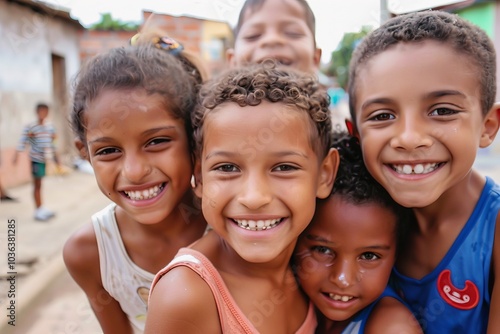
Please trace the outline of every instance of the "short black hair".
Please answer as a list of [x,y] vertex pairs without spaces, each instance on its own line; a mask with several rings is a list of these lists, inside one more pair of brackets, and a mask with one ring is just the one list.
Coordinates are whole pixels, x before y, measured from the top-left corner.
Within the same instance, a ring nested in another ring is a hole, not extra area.
[[35,110],[38,112],[41,109],[49,109],[49,108],[48,104],[44,103],[38,103],[36,106]]
[[402,15],[390,19],[365,37],[354,51],[350,65],[348,90],[350,111],[353,122],[356,121],[355,113],[356,101],[356,83],[358,74],[365,64],[373,57],[399,43],[415,43],[430,40],[441,42],[451,46],[459,55],[466,55],[477,68],[479,82],[481,107],[483,115],[487,114],[494,104],[496,95],[496,53],[492,41],[482,29],[455,14],[439,11],[425,11]]

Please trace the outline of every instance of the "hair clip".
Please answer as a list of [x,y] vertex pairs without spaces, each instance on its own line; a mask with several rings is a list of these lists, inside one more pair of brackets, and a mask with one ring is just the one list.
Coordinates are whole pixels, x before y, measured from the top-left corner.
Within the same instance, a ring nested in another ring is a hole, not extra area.
[[[152,43],[155,47],[166,51],[170,53],[175,56],[179,55],[185,48],[180,43],[169,37],[164,37],[156,37],[152,39]],[[140,32],[130,38],[129,43],[132,46],[136,46],[140,37]]]
[[129,43],[129,45],[134,46],[137,44],[137,41],[140,36],[140,33],[138,33],[136,34],[130,38]]
[[175,56],[181,53],[184,49],[184,47],[179,43],[173,39],[169,37],[157,37],[153,39],[153,43],[157,48],[168,51],[170,53]]
[[349,119],[345,119],[345,124],[347,129],[350,136],[355,136],[354,125]]

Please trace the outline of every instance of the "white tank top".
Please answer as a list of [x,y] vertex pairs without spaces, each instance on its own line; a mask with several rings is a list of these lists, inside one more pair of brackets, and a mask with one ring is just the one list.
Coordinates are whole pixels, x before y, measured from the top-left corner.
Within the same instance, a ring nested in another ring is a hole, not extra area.
[[92,216],[92,220],[97,240],[102,284],[104,288],[114,299],[118,301],[122,309],[126,314],[132,325],[135,333],[143,333],[145,325],[147,309],[147,301],[151,284],[155,275],[137,266],[129,257],[124,246],[116,221],[114,212],[116,204],[112,203],[102,210]]

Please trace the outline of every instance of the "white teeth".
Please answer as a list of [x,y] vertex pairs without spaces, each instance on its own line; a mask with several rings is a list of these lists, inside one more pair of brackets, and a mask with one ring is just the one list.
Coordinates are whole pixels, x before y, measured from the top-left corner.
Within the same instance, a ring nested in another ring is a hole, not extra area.
[[157,185],[155,186],[145,190],[139,191],[124,191],[124,192],[130,199],[135,200],[145,200],[153,198],[157,196],[159,192],[163,189],[163,185]]
[[397,173],[402,174],[410,175],[411,174],[425,174],[429,173],[433,171],[437,168],[439,164],[437,163],[428,163],[424,165],[423,164],[419,164],[413,165],[415,166],[404,164],[406,165],[393,165],[392,167]]
[[329,296],[332,299],[336,301],[348,302],[349,301],[354,298],[351,296],[343,296],[330,293]]
[[235,220],[237,219],[233,220],[239,225],[237,226],[247,229],[247,230],[260,231],[273,228],[274,227],[282,220],[280,219],[260,220],[254,221],[256,220]]
[[412,167],[409,165],[404,165],[403,168],[403,173],[406,174],[411,174],[412,170]]
[[414,169],[414,173],[419,174],[421,174],[424,170],[424,166],[422,164],[418,164],[414,167],[413,171]]

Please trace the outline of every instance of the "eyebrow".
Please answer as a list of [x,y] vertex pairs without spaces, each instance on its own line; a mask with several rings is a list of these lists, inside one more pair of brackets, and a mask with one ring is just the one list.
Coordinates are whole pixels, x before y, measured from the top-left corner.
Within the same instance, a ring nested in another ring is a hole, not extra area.
[[[237,156],[241,156],[243,154],[240,152],[232,152],[224,151],[218,150],[220,151],[214,151],[208,154],[205,158],[206,161],[210,158],[215,157],[225,157],[229,158]],[[297,156],[307,159],[311,158],[305,154],[301,152],[295,151],[281,151],[279,152],[272,152],[276,157]]]
[[[169,130],[175,129],[178,127],[171,125],[173,126],[166,126],[149,129],[141,133],[141,135],[147,136],[152,135],[159,132]],[[99,137],[93,140],[89,141],[88,140],[88,144],[99,143],[105,143],[113,141],[114,139],[110,137],[104,136],[106,137]]]
[[[307,233],[306,237],[308,240],[325,243],[326,244],[335,245],[336,243],[330,241],[322,237],[316,235],[308,234]],[[391,248],[390,246],[381,244],[383,245],[374,245],[363,247],[362,248],[362,249],[377,250],[375,249],[386,250],[390,250]]]
[[[459,91],[455,90],[440,90],[438,91],[434,91],[429,93],[424,96],[425,99],[440,98],[438,97],[449,96],[458,96],[464,98],[468,97],[463,93]],[[362,109],[372,104],[388,104],[395,101],[393,99],[381,97],[382,98],[376,98],[370,99],[364,102],[361,106]]]

